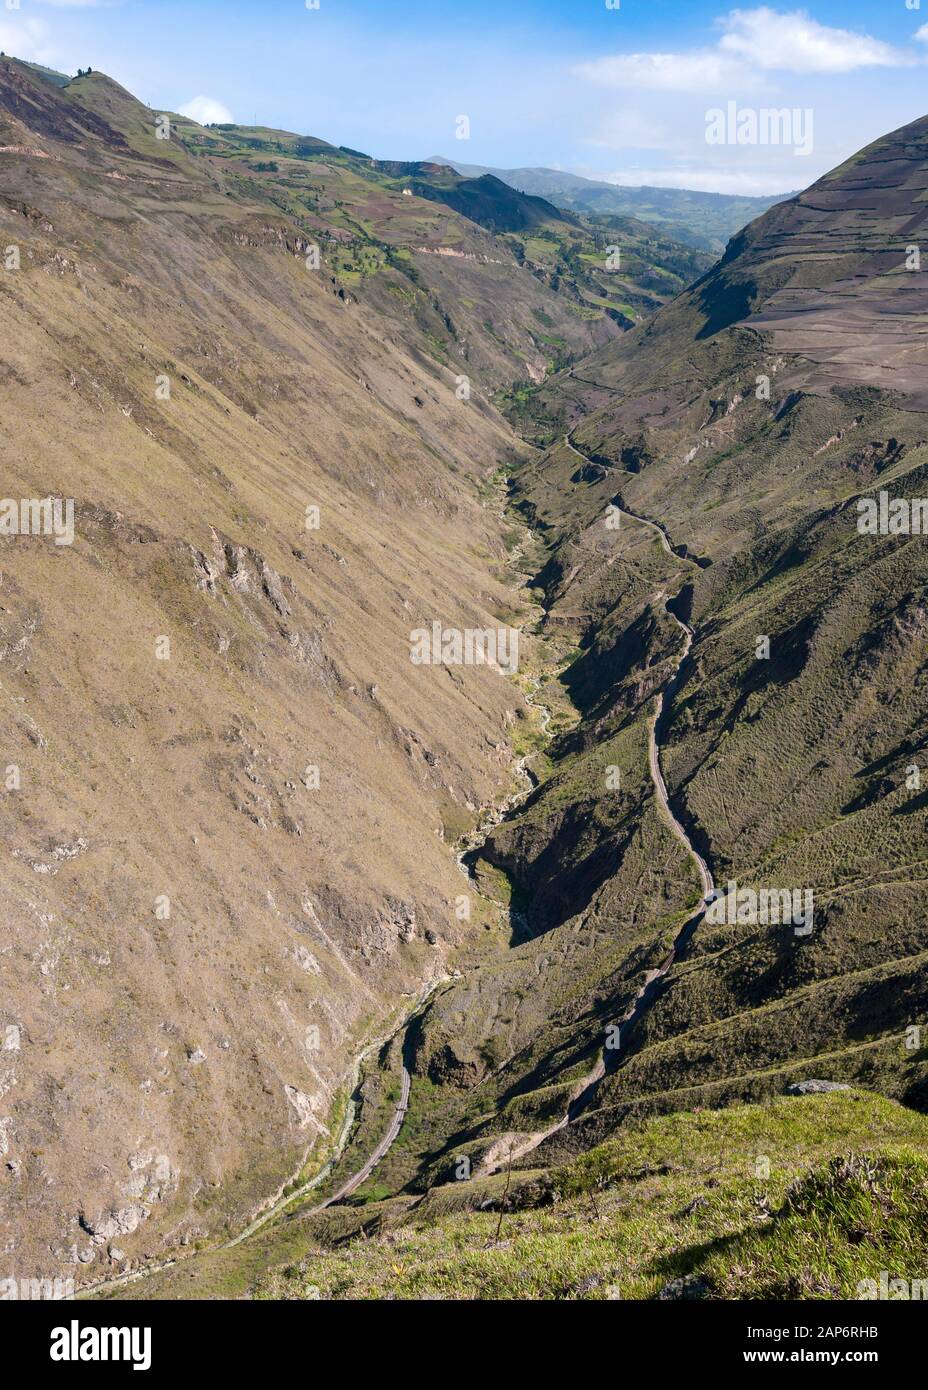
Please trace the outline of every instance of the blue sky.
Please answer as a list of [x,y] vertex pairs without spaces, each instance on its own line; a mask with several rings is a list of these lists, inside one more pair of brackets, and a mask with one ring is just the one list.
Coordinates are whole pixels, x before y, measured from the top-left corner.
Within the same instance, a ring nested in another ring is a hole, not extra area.
[[[0,0],[0,49],[72,72],[88,63],[114,77],[158,110],[185,109],[202,118],[257,122],[311,134],[383,157],[413,159],[441,153],[465,162],[502,166],[547,165],[624,183],[653,183],[730,192],[771,193],[802,187],[875,137],[928,112],[928,0],[811,0],[807,5],[709,3],[705,0],[622,0],[619,9],[599,0],[323,0],[312,10],[301,0],[18,0]],[[767,145],[706,143],[707,113],[733,102],[738,110],[811,110],[814,139]],[[469,139],[455,138],[461,115],[469,117]]]

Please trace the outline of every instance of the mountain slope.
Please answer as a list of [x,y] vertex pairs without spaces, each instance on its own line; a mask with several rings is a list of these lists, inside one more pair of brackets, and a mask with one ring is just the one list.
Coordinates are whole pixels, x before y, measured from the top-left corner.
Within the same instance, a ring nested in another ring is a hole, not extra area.
[[415,329],[359,304],[328,267],[307,269],[307,236],[273,205],[176,143],[155,140],[147,110],[97,73],[60,89],[6,59],[0,63],[0,224],[21,263],[0,272],[2,431],[6,496],[74,499],[74,545],[39,535],[3,535],[2,555],[3,922],[3,1224],[17,1269],[82,1277],[230,1225],[234,1230],[305,1158],[332,1143],[351,1058],[428,981],[441,975],[452,944],[471,928],[453,915],[459,872],[443,842],[512,784],[510,741],[527,718],[518,689],[494,669],[413,667],[409,632],[435,618],[463,627],[495,626],[512,603],[497,517],[482,502],[487,477],[520,447],[476,386],[467,402]]
[[[384,1159],[350,1197],[424,1261],[418,1226],[502,1197],[511,1180],[532,1213],[557,1194],[584,1198],[619,1179],[615,1240],[634,1243],[639,1124],[662,1163],[673,1136],[768,1139],[782,1169],[760,1242],[734,1216],[755,1193],[734,1170],[725,1203],[696,1221],[700,1240],[724,1237],[769,1293],[772,1267],[793,1260],[796,1211],[815,1211],[838,1180],[865,1202],[868,1166],[812,1175],[791,1205],[785,1179],[854,1145],[914,1211],[924,1139],[917,1119],[881,1097],[778,1099],[788,1086],[824,1078],[925,1109],[928,924],[920,892],[928,853],[923,775],[928,563],[923,535],[861,533],[859,499],[926,494],[925,273],[905,266],[924,229],[928,120],[894,133],[744,231],[714,268],[628,333],[592,300],[583,219],[495,234],[446,202],[466,182],[388,164],[285,132],[198,127],[179,118],[162,142],[147,109],[100,73],[58,87],[21,63],[0,60],[0,231],[14,255],[0,274],[0,418],[10,497],[74,499],[74,545],[40,535],[0,534],[5,953],[0,1202],[16,1267],[96,1282],[201,1244],[211,1247],[150,1284],[165,1295],[216,1289],[214,1271],[234,1271],[235,1293],[294,1291],[268,1264],[317,1258],[326,1292],[383,1290],[384,1263],[314,1254],[321,1240],[365,1240],[365,1213],[318,1206],[378,1152]],[[522,626],[519,671],[411,663],[410,633],[435,619],[456,629]],[[699,1177],[657,1185],[661,1260],[634,1269],[636,1296],[693,1272],[720,1296],[730,1296],[731,1264],[690,1248],[671,1210]],[[814,894],[809,926],[712,914],[700,864],[719,883]],[[550,1274],[541,1295],[589,1296],[610,1258],[601,1244],[574,1279],[577,1240],[543,1214],[529,1218]],[[465,1216],[446,1256],[394,1292],[470,1291],[466,1247],[488,1218]],[[488,396],[517,379],[517,419],[540,449],[518,440]],[[256,1233],[228,1246],[291,1177],[300,1187]],[[492,1256],[483,1272],[506,1295],[518,1274]],[[847,1289],[844,1267],[819,1270],[826,1297]]]
[[440,200],[492,232],[521,231],[550,223],[569,222],[573,219],[564,218],[552,204],[543,199],[517,192],[490,173],[473,179],[460,180],[453,189],[442,189],[421,180],[413,180],[412,187],[417,195]]
[[[485,1150],[491,1137],[563,1112],[564,1100],[665,951],[695,896],[694,875],[655,818],[644,753],[655,697],[680,660],[681,635],[665,600],[696,632],[659,727],[662,767],[675,813],[720,882],[814,893],[812,933],[752,920],[701,924],[579,1112],[537,1151],[548,1156],[601,1139],[628,1115],[759,1098],[806,1076],[857,1080],[922,1106],[926,1092],[924,1048],[905,1039],[925,1016],[928,927],[920,885],[928,852],[923,792],[927,556],[921,535],[861,535],[858,497],[924,495],[928,449],[924,391],[925,274],[905,267],[907,247],[924,235],[928,120],[886,138],[747,229],[710,273],[647,324],[539,389],[534,403],[547,434],[559,420],[587,466],[562,442],[518,474],[516,499],[548,541],[536,582],[544,586],[550,639],[580,650],[563,680],[580,720],[548,749],[554,765],[518,816],[492,832],[482,854],[514,881],[521,919],[533,934],[475,1000],[469,981],[447,992],[429,1010],[420,1062],[433,1078],[450,1037],[459,1060],[503,1032],[502,1066],[485,1072],[474,1098],[460,1101],[448,1130]],[[659,520],[675,549],[667,552],[641,524],[605,525],[616,501],[627,513]],[[614,764],[622,774],[611,796],[605,773]],[[642,896],[650,876],[662,896]]]
[[74,546],[3,530],[2,654],[6,958],[1,1130],[6,1177],[0,1200],[14,1255],[36,1273],[91,1278],[151,1252],[240,1227],[301,1163],[319,1167],[334,1143],[357,1053],[443,974],[454,943],[483,929],[487,908],[459,921],[460,876],[448,844],[511,791],[517,752],[534,719],[517,685],[492,668],[413,667],[409,633],[435,619],[468,630],[518,619],[493,478],[525,450],[488,398],[491,390],[532,379],[622,330],[606,313],[521,263],[511,245],[439,201],[406,196],[404,178],[311,137],[162,120],[101,72],[61,83],[16,60],[0,60],[0,189],[3,440],[8,496],[74,502]]
[[[600,225],[565,215],[542,201],[525,197],[495,180],[467,180],[438,165],[373,160],[358,153],[283,132],[221,127],[206,132],[181,120],[176,129],[189,151],[204,155],[244,192],[269,198],[323,246],[340,284],[401,321],[413,318],[413,335],[443,361],[457,361],[488,385],[504,389],[528,376],[537,382],[547,371],[612,338],[653,311],[708,268],[710,259],[633,221]],[[621,265],[613,264],[618,242]]]

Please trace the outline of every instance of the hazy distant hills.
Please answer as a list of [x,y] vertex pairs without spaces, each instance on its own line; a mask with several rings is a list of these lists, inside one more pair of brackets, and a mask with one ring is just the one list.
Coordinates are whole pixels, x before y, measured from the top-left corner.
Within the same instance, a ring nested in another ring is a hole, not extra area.
[[637,217],[641,221],[674,224],[665,228],[669,234],[706,250],[720,252],[731,236],[774,204],[787,199],[790,194],[761,197],[741,196],[674,188],[626,187],[589,179],[567,172],[542,167],[506,169],[464,164],[445,156],[435,156],[431,162],[447,165],[470,177],[492,175],[522,192],[546,199],[560,208],[590,214],[614,214]]

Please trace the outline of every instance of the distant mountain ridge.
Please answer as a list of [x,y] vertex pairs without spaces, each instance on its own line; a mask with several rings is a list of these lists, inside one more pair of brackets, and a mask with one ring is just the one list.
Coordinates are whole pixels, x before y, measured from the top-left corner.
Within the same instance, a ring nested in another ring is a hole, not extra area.
[[569,172],[542,167],[504,169],[461,163],[446,156],[433,156],[428,163],[447,165],[466,177],[492,176],[523,193],[544,198],[563,210],[593,214],[633,216],[644,221],[671,224],[665,229],[677,238],[704,250],[721,252],[730,237],[775,204],[795,195],[744,196],[677,188],[661,188],[652,186],[626,187],[586,178]]

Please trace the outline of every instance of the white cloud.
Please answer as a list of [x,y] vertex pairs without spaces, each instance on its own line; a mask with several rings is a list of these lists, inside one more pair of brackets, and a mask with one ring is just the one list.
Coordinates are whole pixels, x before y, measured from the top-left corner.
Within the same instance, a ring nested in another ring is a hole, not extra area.
[[914,60],[906,53],[868,35],[823,25],[801,10],[784,13],[765,6],[749,10],[735,9],[718,22],[726,30],[720,42],[722,50],[763,70],[775,69],[799,73],[847,73],[863,67],[911,65]]
[[[846,73],[868,67],[913,66],[916,57],[868,35],[823,25],[803,11],[780,12],[766,6],[750,9],[733,9],[715,23],[724,30],[717,46],[696,48],[686,53],[639,53],[610,55],[577,65],[574,74],[594,83],[620,89],[644,89],[683,93],[705,93],[726,89],[750,81],[756,84],[764,72],[819,73]],[[916,37],[928,37],[928,24]]]
[[574,70],[577,75],[596,83],[618,88],[642,88],[655,90],[700,92],[717,88],[743,74],[743,65],[717,50],[701,49],[686,54],[648,53],[608,56],[578,65]]
[[[808,183],[895,124],[903,125],[919,102],[918,83],[926,65],[927,23],[904,46],[898,48],[863,31],[829,26],[810,17],[797,0],[781,10],[775,3],[734,5],[721,3],[705,37],[697,36],[689,52],[619,53],[581,63],[572,73],[583,82],[584,144],[612,152],[614,174],[599,175],[617,183],[758,195],[783,194]],[[735,99],[756,109],[815,109],[816,125],[822,117],[814,157],[797,170],[794,147],[743,150],[711,149],[706,144],[706,110]]]
[[179,113],[203,125],[212,124],[228,124],[233,123],[233,117],[228,108],[216,99],[200,94],[179,108]]

